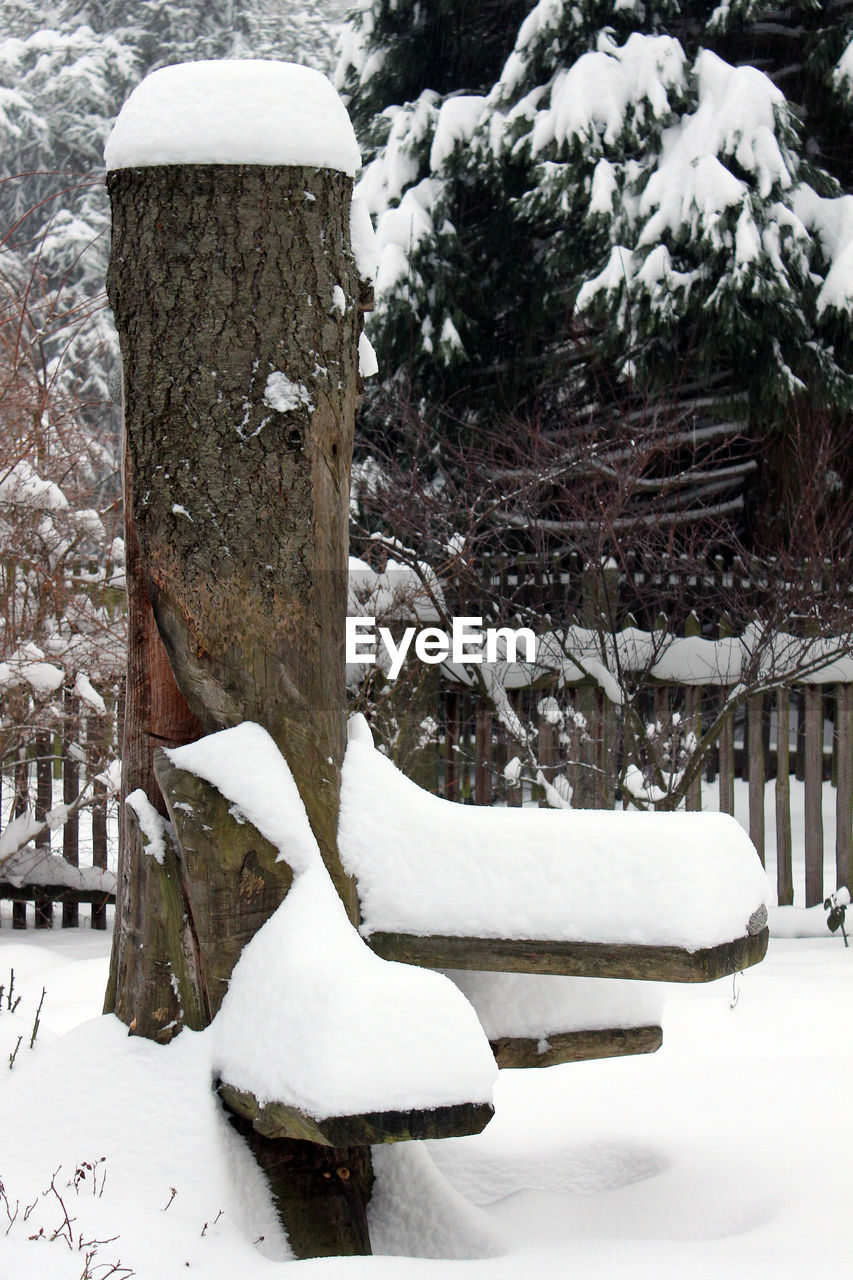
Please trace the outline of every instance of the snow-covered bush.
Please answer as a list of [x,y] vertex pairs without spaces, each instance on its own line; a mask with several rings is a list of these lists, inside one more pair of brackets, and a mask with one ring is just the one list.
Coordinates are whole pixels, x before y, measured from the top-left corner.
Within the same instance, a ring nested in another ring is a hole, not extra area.
[[29,801],[26,758],[36,745],[53,753],[52,736],[67,729],[72,740],[80,731],[71,727],[82,711],[106,727],[89,735],[89,759],[95,773],[107,763],[103,753],[116,750],[111,727],[123,669],[124,640],[123,543],[119,533],[119,505],[114,496],[116,460],[110,450],[94,440],[77,403],[62,392],[43,357],[38,314],[27,303],[27,291],[35,298],[37,281],[22,274],[22,264],[4,253],[0,278],[0,595],[3,605],[0,633],[0,767],[16,776],[15,813],[23,818]]

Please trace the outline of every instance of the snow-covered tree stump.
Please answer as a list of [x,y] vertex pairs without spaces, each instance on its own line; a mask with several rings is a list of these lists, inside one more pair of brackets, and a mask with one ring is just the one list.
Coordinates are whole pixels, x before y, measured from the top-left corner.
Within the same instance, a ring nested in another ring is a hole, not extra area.
[[[346,112],[324,76],[285,64],[232,62],[168,68],[143,81],[125,106],[106,149],[114,234],[107,288],[121,338],[124,378],[126,498],[129,547],[138,550],[130,576],[130,665],[123,791],[133,799],[123,829],[116,931],[107,1004],[137,1033],[161,1040],[211,1020],[243,942],[272,914],[288,889],[288,870],[251,830],[247,843],[222,800],[211,792],[172,800],[185,806],[178,853],[162,835],[165,801],[154,777],[154,750],[246,721],[257,721],[269,731],[292,771],[327,869],[352,920],[357,919],[356,889],[340,865],[335,838],[346,717],[342,620],[346,610],[349,482],[364,286],[351,245],[350,202],[358,149]],[[299,1251],[315,1252],[308,1231]]]
[[[126,106],[107,153],[114,233],[108,287],[123,346],[128,521],[139,548],[139,572],[178,689],[198,723],[195,736],[247,720],[262,722],[284,753],[299,786],[324,858],[352,916],[356,911],[355,889],[340,868],[335,841],[340,766],[344,745],[344,665],[339,620],[345,614],[349,473],[357,378],[361,282],[350,246],[349,211],[357,149],[344,110],[330,89],[326,106],[310,99],[320,76],[296,77],[308,100],[308,123],[294,141],[300,102],[277,154],[310,154],[312,126],[319,164],[259,164],[254,147],[260,123],[262,153],[275,121],[246,118],[238,103],[227,135],[201,136],[210,119],[194,117],[183,71],[145,80]],[[142,787],[155,807],[165,812],[151,773],[150,747],[141,760],[132,728],[126,751],[125,792]],[[133,1006],[139,987],[135,966],[117,975],[116,1008],[128,1021],[145,1013]],[[223,68],[207,66],[202,92],[218,95]],[[146,696],[155,698],[163,686],[148,656]],[[194,162],[231,146],[227,164]],[[152,951],[144,917],[133,941]],[[135,881],[122,874],[123,916]],[[162,962],[156,946],[144,965]],[[137,679],[129,694],[140,698]]]

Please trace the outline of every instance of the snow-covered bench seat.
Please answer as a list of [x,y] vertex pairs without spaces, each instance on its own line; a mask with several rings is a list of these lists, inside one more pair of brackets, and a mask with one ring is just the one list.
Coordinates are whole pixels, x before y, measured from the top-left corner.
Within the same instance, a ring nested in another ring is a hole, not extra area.
[[766,877],[749,838],[734,819],[725,814],[609,812],[485,808],[452,803],[421,790],[375,749],[364,718],[354,717],[343,771],[339,845],[344,867],[357,880],[363,920],[360,933],[376,953],[386,958],[434,968],[671,981],[709,981],[759,962],[767,947]]
[[662,1044],[661,1012],[662,998],[659,985],[615,980],[604,982],[588,978],[550,976],[522,973],[493,973],[477,971],[445,971],[473,1007],[500,1068],[546,1067],[573,1061],[655,1052]]

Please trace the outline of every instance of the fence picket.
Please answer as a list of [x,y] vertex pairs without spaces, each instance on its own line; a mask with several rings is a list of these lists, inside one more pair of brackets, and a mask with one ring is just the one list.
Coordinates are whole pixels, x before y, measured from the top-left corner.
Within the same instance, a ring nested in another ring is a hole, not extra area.
[[[70,804],[79,792],[79,765],[71,750],[78,734],[78,710],[71,689],[66,688],[64,693],[63,774],[63,803]],[[76,811],[63,825],[63,857],[72,866],[79,866],[79,817]],[[65,902],[62,909],[62,927],[76,927],[79,919],[78,903]]]
[[[13,817],[20,817],[27,812],[29,799],[29,771],[26,748],[18,748],[14,774],[14,792]],[[25,902],[14,901],[13,906],[13,929],[23,930],[27,928],[26,906]]]
[[494,730],[492,711],[486,707],[478,707],[476,711],[475,770],[475,804],[490,806],[493,798],[492,777],[492,742]]
[[[691,686],[686,689],[685,700],[685,706],[686,718],[689,731],[695,735],[697,741],[701,739],[702,725],[702,692],[700,686]],[[696,774],[688,786],[685,798],[685,806],[688,811],[701,811],[702,806],[701,791],[701,769]]]
[[[702,713],[702,692],[700,686],[689,685],[685,692],[685,714],[688,733],[692,733],[698,742],[701,737]],[[685,806],[688,811],[701,811],[701,771],[698,771],[688,787],[685,798]],[[684,630],[685,637],[701,637],[701,623],[696,613],[692,612],[686,620]]]
[[805,855],[805,891],[807,908],[823,902],[823,831],[822,808],[823,758],[823,732],[822,693],[819,685],[812,684],[805,687],[805,759],[804,763]]
[[[52,737],[46,730],[38,730],[35,736],[35,754],[36,792],[34,814],[36,821],[44,821],[51,807],[53,782],[52,773]],[[34,842],[37,849],[50,851],[51,841],[49,828],[45,828],[36,835]]]
[[[50,733],[43,729],[36,732],[35,739],[35,757],[36,791],[34,813],[36,821],[44,821],[51,807],[52,801],[52,741]],[[53,915],[52,904],[43,898],[36,898],[35,903],[35,928],[40,929],[51,928]],[[36,835],[34,842],[36,848],[49,856],[51,849],[51,834],[49,828],[46,827]]]
[[[93,866],[106,869],[108,865],[107,800],[107,790],[103,782],[95,780],[93,784],[93,801],[91,813],[93,858]],[[107,725],[102,717],[90,716],[87,722],[87,740],[89,776],[96,775],[106,766]],[[106,929],[106,904],[93,903],[91,911],[91,928],[99,930]]]
[[790,691],[781,687],[777,692],[777,769],[775,785],[777,887],[778,905],[793,905],[792,839],[790,803],[790,763],[789,754],[790,732]]
[[[523,803],[523,785],[520,781],[515,785],[510,779],[505,779],[506,804],[511,807],[521,807]],[[523,711],[520,691],[512,691],[509,695],[510,702],[517,716],[523,720]],[[506,759],[508,763],[516,754],[514,746],[507,736],[506,743]]]
[[569,784],[572,806],[577,808],[576,797],[579,783],[580,759],[580,746],[581,730],[576,719],[579,713],[577,690],[571,689],[567,695],[569,714],[567,756],[567,763],[566,772]]
[[765,831],[764,798],[765,768],[763,732],[763,694],[755,694],[747,699],[747,741],[744,755],[748,768],[749,802],[749,833],[762,864],[765,865]]
[[853,685],[838,685],[836,693],[837,773],[836,808],[836,887],[850,886],[853,875]]
[[[547,718],[539,714],[538,723],[539,761],[543,775],[548,783],[553,783],[557,773],[558,749],[557,729]],[[539,807],[549,807],[548,802],[543,793],[539,801]]]
[[[730,709],[724,717],[719,738],[719,803],[720,811],[733,815],[735,811],[734,802],[735,759],[734,738],[734,712]],[[727,696],[728,690],[723,689],[723,697]]]
[[445,693],[445,723],[444,784],[443,793],[445,798],[456,801],[459,797],[459,761],[457,749],[459,745],[459,693],[449,688]]
[[805,745],[806,741],[805,720],[805,688],[801,686],[796,689],[794,697],[797,711],[796,753],[795,768],[795,776],[798,781],[803,782],[805,778]]

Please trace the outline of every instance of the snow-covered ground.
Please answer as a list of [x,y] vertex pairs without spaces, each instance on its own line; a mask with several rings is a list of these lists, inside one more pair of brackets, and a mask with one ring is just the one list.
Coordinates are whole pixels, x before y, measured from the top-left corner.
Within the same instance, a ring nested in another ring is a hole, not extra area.
[[[662,986],[664,1043],[657,1055],[500,1073],[494,1121],[476,1138],[378,1148],[371,1225],[375,1257],[290,1263],[318,1280],[482,1277],[486,1280],[563,1280],[567,1274],[622,1280],[698,1280],[724,1273],[730,1280],[801,1280],[823,1256],[842,1274],[850,1258],[845,1241],[853,1118],[849,1086],[853,1064],[853,951],[827,932],[819,909],[811,922],[820,937],[772,938],[766,961],[742,975],[705,986]],[[4,904],[0,938],[0,1280],[107,1280],[108,1276],[164,1280],[191,1273],[213,1280],[270,1275],[289,1255],[258,1171],[229,1127],[210,1086],[212,1037],[185,1032],[167,1049],[130,1036],[115,1019],[101,1017],[110,935],[89,930],[15,933],[9,927],[9,904]],[[802,787],[792,784],[796,901],[803,903]],[[825,787],[825,884],[834,887],[834,791]],[[772,782],[766,794],[768,849],[774,848]],[[746,824],[746,786],[736,784],[737,816]],[[774,902],[775,864],[769,856],[767,901]],[[44,997],[34,1049],[29,1044],[43,989]],[[702,800],[715,808],[715,788],[705,786]]]
[[[773,939],[766,962],[740,976],[703,987],[666,987],[663,1048],[655,1055],[500,1074],[496,1117],[481,1136],[426,1145],[404,1144],[380,1150],[371,1224],[377,1257],[291,1263],[316,1279],[410,1277],[564,1280],[566,1274],[635,1280],[715,1276],[801,1280],[824,1257],[840,1275],[850,1260],[845,1238],[850,1188],[853,955],[837,936],[802,940]],[[286,1252],[253,1169],[231,1134],[209,1087],[206,1037],[186,1032],[168,1049],[129,1037],[115,1019],[98,1018],[106,976],[109,937],[86,930],[22,935],[0,932],[0,983],[14,970],[18,1011],[0,1011],[0,1174],[15,1220],[10,1226],[0,1201],[0,1277],[104,1277],[118,1260],[145,1280],[165,1280],[190,1273],[211,1280],[270,1275]],[[34,1050],[27,1047],[42,987],[47,990]],[[24,1037],[11,1073],[5,1065],[19,1035]],[[74,1223],[52,1240],[65,1220],[59,1195]]]

